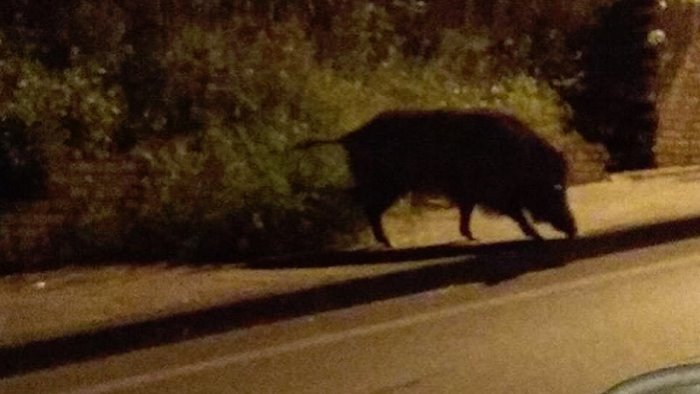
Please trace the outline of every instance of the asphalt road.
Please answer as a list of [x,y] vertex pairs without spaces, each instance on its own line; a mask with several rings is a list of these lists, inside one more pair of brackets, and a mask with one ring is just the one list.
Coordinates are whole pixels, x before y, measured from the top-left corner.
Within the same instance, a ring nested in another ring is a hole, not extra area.
[[474,393],[599,393],[622,380],[653,369],[700,359],[700,239],[692,239],[575,261],[565,266],[531,273],[494,285],[467,284],[246,329],[17,376],[0,381],[0,393]]

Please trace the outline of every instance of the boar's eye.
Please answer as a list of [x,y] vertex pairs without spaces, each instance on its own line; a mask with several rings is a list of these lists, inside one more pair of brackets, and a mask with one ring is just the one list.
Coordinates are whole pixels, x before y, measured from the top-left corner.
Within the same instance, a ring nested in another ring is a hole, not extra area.
[[554,190],[559,191],[563,191],[564,189],[563,185],[561,184],[556,184],[553,186]]

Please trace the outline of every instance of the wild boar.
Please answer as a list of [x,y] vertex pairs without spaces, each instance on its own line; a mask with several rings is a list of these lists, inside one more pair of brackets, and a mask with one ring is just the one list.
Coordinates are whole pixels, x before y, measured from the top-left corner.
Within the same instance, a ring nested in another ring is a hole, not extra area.
[[336,143],[341,145],[348,153],[349,167],[355,181],[354,196],[363,207],[377,241],[391,247],[381,222],[382,214],[400,197],[410,192],[438,194],[450,199],[460,210],[460,231],[465,237],[474,240],[470,228],[470,216],[475,206],[479,205],[488,212],[506,215],[514,220],[528,237],[542,239],[523,213],[527,211],[535,222],[547,222],[569,237],[574,237],[578,230],[568,204],[566,193],[567,164],[563,155],[516,117],[500,112],[484,109],[469,110],[391,111],[381,113],[359,128],[335,140],[313,140],[300,144],[300,148]]

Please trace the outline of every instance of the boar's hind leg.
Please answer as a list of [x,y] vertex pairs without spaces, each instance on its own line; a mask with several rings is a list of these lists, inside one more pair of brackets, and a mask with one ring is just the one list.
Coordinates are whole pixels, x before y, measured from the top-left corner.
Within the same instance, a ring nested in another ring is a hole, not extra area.
[[514,219],[524,234],[536,240],[541,240],[543,239],[532,226],[528,221],[522,212],[520,210],[515,213],[509,214],[510,218]]
[[463,236],[472,241],[476,241],[471,231],[470,226],[471,215],[475,206],[474,203],[461,202],[458,204],[460,212],[460,232]]
[[371,227],[375,239],[386,246],[392,247],[385,233],[381,219],[384,212],[400,197],[401,193],[399,190],[391,188],[386,185],[380,186],[376,186],[370,187],[366,186],[362,187],[358,187],[355,191],[357,198],[364,208],[367,217]]

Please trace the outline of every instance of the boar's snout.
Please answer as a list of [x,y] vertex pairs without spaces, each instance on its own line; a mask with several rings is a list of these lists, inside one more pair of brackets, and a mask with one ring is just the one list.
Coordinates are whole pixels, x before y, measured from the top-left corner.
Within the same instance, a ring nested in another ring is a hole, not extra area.
[[565,189],[561,188],[555,188],[556,192],[545,196],[545,198],[538,199],[529,207],[535,221],[546,222],[550,224],[557,230],[563,233],[569,238],[574,238],[578,233],[578,229],[575,220],[568,204]]
[[550,222],[553,226],[553,227],[562,232],[569,238],[573,238],[577,236],[578,230],[575,220],[570,210],[566,206],[559,214],[555,216],[555,220],[551,220]]

